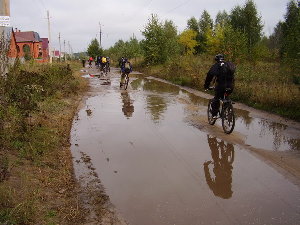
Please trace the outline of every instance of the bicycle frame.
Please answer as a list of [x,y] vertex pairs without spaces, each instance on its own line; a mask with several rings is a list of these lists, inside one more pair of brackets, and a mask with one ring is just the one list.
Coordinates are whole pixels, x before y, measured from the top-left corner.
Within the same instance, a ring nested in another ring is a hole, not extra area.
[[[233,130],[235,125],[235,119],[234,110],[232,104],[234,104],[230,98],[229,97],[230,93],[230,89],[226,89],[224,93],[224,94],[223,98],[221,98],[217,101],[220,101],[220,105],[218,111],[218,118],[221,118],[222,120],[222,125],[223,129],[226,134],[230,134]],[[212,104],[214,100],[215,99],[211,99],[209,102],[208,109],[208,121],[210,125],[214,125],[217,119],[212,117]]]

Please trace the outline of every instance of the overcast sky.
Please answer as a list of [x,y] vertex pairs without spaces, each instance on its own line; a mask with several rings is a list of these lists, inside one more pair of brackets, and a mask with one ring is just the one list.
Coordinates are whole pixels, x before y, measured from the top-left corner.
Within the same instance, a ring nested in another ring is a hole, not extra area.
[[[54,48],[59,49],[58,34],[61,33],[62,52],[64,50],[63,43],[64,40],[72,46],[73,52],[84,51],[93,38],[99,39],[99,22],[101,23],[102,31],[102,45],[105,49],[111,46],[120,39],[127,40],[134,34],[139,40],[143,38],[141,31],[147,23],[151,13],[157,14],[160,20],[172,20],[175,24],[180,32],[186,28],[187,20],[193,16],[199,19],[204,9],[207,10],[214,20],[219,10],[225,10],[229,13],[234,6],[239,5],[244,5],[245,0],[109,0],[105,1],[95,0],[89,0],[85,1],[79,0],[10,0],[11,24],[14,28],[18,28],[22,31],[35,31],[39,33],[41,37],[48,37],[47,10],[49,10],[51,19],[51,38]],[[275,25],[281,20],[283,20],[286,10],[286,6],[289,0],[253,0],[256,4],[258,12],[261,15],[264,26],[264,33],[267,35],[271,34]],[[66,45],[66,51],[68,51],[67,44]]]

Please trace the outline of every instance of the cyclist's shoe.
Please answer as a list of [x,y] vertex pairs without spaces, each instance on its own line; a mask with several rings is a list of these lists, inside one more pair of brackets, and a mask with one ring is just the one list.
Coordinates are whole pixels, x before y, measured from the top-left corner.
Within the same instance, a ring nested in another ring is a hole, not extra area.
[[212,117],[212,119],[216,120],[218,118],[216,114],[215,116]]
[[124,86],[123,85],[120,81],[120,87]]

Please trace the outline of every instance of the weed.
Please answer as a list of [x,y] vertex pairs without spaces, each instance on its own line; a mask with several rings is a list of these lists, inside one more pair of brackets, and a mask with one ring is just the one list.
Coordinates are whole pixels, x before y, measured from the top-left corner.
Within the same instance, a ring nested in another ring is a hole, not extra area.
[[[295,120],[300,121],[300,117],[299,113],[300,109],[300,90],[299,85],[300,81],[299,77],[294,74],[291,68],[277,62],[258,62],[254,65],[246,62],[245,63],[237,65],[237,70],[235,76],[235,89],[232,95],[232,99],[249,105],[258,108],[284,116]],[[147,68],[143,68],[143,70],[150,74],[170,81],[176,84],[187,86],[200,90],[203,90],[203,86],[206,74],[213,63],[211,56],[201,55],[203,56],[181,56],[170,61],[163,65]]]

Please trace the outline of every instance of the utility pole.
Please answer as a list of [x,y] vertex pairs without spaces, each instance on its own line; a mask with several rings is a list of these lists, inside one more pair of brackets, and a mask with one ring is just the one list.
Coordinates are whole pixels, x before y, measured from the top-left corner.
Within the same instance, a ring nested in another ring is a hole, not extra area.
[[64,39],[64,61],[66,61],[66,51],[65,46],[66,42],[65,44],[66,41]]
[[50,25],[50,21],[49,10],[47,10],[47,14],[48,24],[48,28],[49,42],[49,53],[50,51],[49,58],[50,56],[49,61],[51,64],[52,62],[52,58],[51,43],[51,38]]
[[101,47],[101,42],[102,34],[101,25],[99,21],[100,32],[99,41],[100,49]]
[[71,59],[71,54],[70,45],[70,41],[68,41],[68,51],[70,59]]
[[0,0],[0,16],[10,16],[10,0]]
[[59,32],[59,45],[60,49],[59,58],[60,63],[61,61],[61,37]]
[[0,0],[0,27],[6,27],[10,26],[10,0]]

